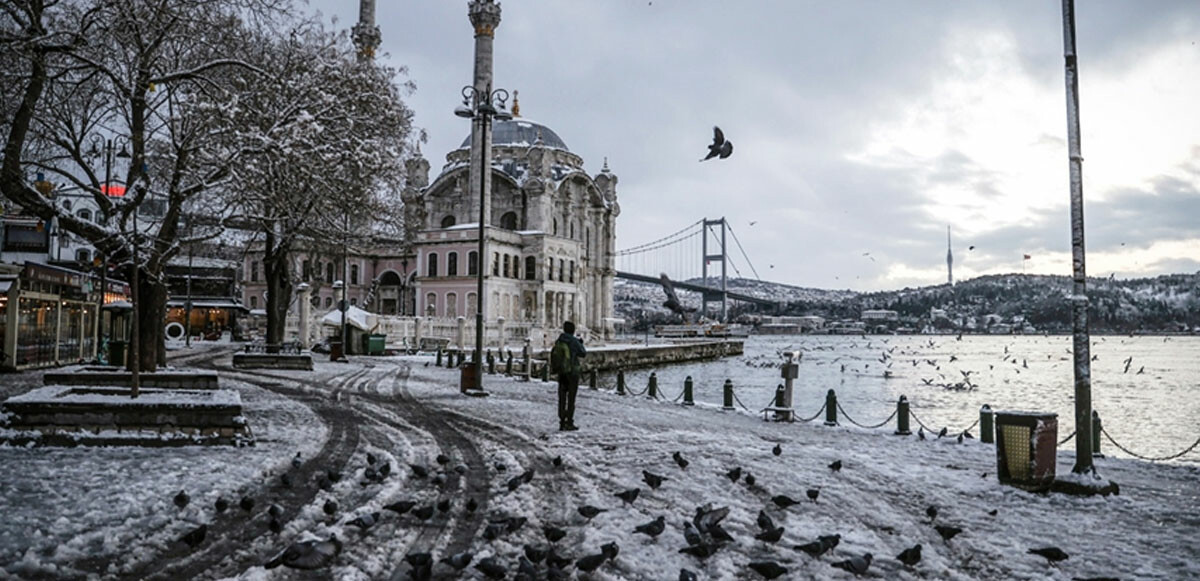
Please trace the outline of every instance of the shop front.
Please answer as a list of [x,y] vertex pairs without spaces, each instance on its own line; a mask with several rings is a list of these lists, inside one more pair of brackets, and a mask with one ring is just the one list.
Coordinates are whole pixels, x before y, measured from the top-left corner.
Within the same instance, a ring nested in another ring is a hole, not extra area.
[[90,275],[59,267],[27,262],[22,268],[9,265],[0,270],[0,334],[3,338],[3,351],[0,357],[0,367],[18,370],[63,365],[96,359],[99,290]]

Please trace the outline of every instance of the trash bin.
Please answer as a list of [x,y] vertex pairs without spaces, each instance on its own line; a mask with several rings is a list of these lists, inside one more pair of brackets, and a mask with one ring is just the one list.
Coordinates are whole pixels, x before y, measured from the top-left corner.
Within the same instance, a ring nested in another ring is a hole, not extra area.
[[125,359],[126,349],[126,342],[118,340],[110,340],[108,343],[108,365],[120,367],[124,367],[126,363]]
[[329,340],[330,354],[330,361],[337,361],[344,358],[343,350],[343,344],[340,338],[335,338]]
[[1056,471],[1057,426],[1057,414],[1040,412],[1008,412],[994,413],[997,457],[997,473],[1000,483],[1031,491],[1043,491],[1049,489],[1054,480]]
[[476,372],[476,365],[473,361],[469,361],[460,367],[460,391],[465,392],[471,390],[477,390],[480,386]]
[[362,337],[362,349],[365,354],[370,355],[381,355],[385,352],[386,335],[380,334],[364,334]]

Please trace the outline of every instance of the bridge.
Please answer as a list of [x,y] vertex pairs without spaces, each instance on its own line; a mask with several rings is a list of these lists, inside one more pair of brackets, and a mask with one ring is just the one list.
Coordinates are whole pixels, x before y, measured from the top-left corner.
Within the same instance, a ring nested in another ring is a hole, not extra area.
[[[728,269],[732,268],[738,277],[743,277],[741,270],[728,251],[727,239],[732,238],[745,264],[756,281],[761,279],[728,222],[724,218],[712,219],[704,218],[678,231],[653,241],[618,251],[616,255],[616,276],[623,279],[659,285],[661,275],[665,274],[672,280],[675,290],[701,293],[701,315],[723,321],[727,319],[728,301],[732,300],[771,307],[778,307],[778,302],[727,290]],[[715,317],[709,314],[709,303],[719,304],[720,308]],[[719,274],[715,268],[719,262]]]

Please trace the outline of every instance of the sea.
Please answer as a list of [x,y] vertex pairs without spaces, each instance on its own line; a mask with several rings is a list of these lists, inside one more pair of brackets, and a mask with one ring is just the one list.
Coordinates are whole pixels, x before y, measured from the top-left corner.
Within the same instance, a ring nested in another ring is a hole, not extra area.
[[[852,426],[848,419],[867,426],[879,424],[895,411],[898,398],[905,396],[915,417],[930,430],[946,427],[951,436],[968,429],[978,438],[980,409],[985,404],[995,411],[1057,413],[1059,441],[1073,433],[1075,393],[1071,335],[867,335],[756,335],[746,338],[743,356],[628,371],[625,376],[627,388],[638,393],[646,388],[651,372],[655,374],[660,395],[670,401],[681,397],[685,378],[692,377],[695,402],[721,406],[725,379],[733,382],[736,408],[757,411],[772,404],[777,386],[783,383],[781,368],[785,351],[799,356],[799,375],[793,385],[793,407],[798,419],[810,419],[820,410],[830,389],[834,391],[841,409],[839,423]],[[1109,436],[1137,456],[1155,458],[1177,454],[1200,440],[1200,336],[1103,335],[1090,337],[1091,402]],[[1117,457],[1131,456],[1101,437],[1101,453]],[[1199,446],[1175,461],[1200,464]],[[615,387],[615,375],[600,378],[607,388]],[[880,430],[896,428],[894,417]],[[919,424],[914,420],[909,427],[916,433]],[[1073,441],[1061,446],[1073,449]]]

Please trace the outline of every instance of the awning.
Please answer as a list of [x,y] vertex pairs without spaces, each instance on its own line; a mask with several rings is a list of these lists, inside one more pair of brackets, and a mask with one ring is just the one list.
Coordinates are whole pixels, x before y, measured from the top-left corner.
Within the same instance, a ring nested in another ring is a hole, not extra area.
[[[373,314],[361,309],[356,306],[349,306],[348,310],[345,315],[345,321],[347,325],[358,329],[365,332],[374,332],[378,326],[377,317]],[[323,325],[330,326],[340,326],[342,319],[342,313],[335,309],[326,314],[322,320]]]
[[0,294],[7,293],[11,287],[13,281],[9,280],[0,280]]
[[[210,298],[201,298],[192,301],[192,308],[217,308],[234,309],[246,312],[250,311],[240,303],[232,299]],[[186,308],[186,299],[175,298],[167,301],[167,307]]]

